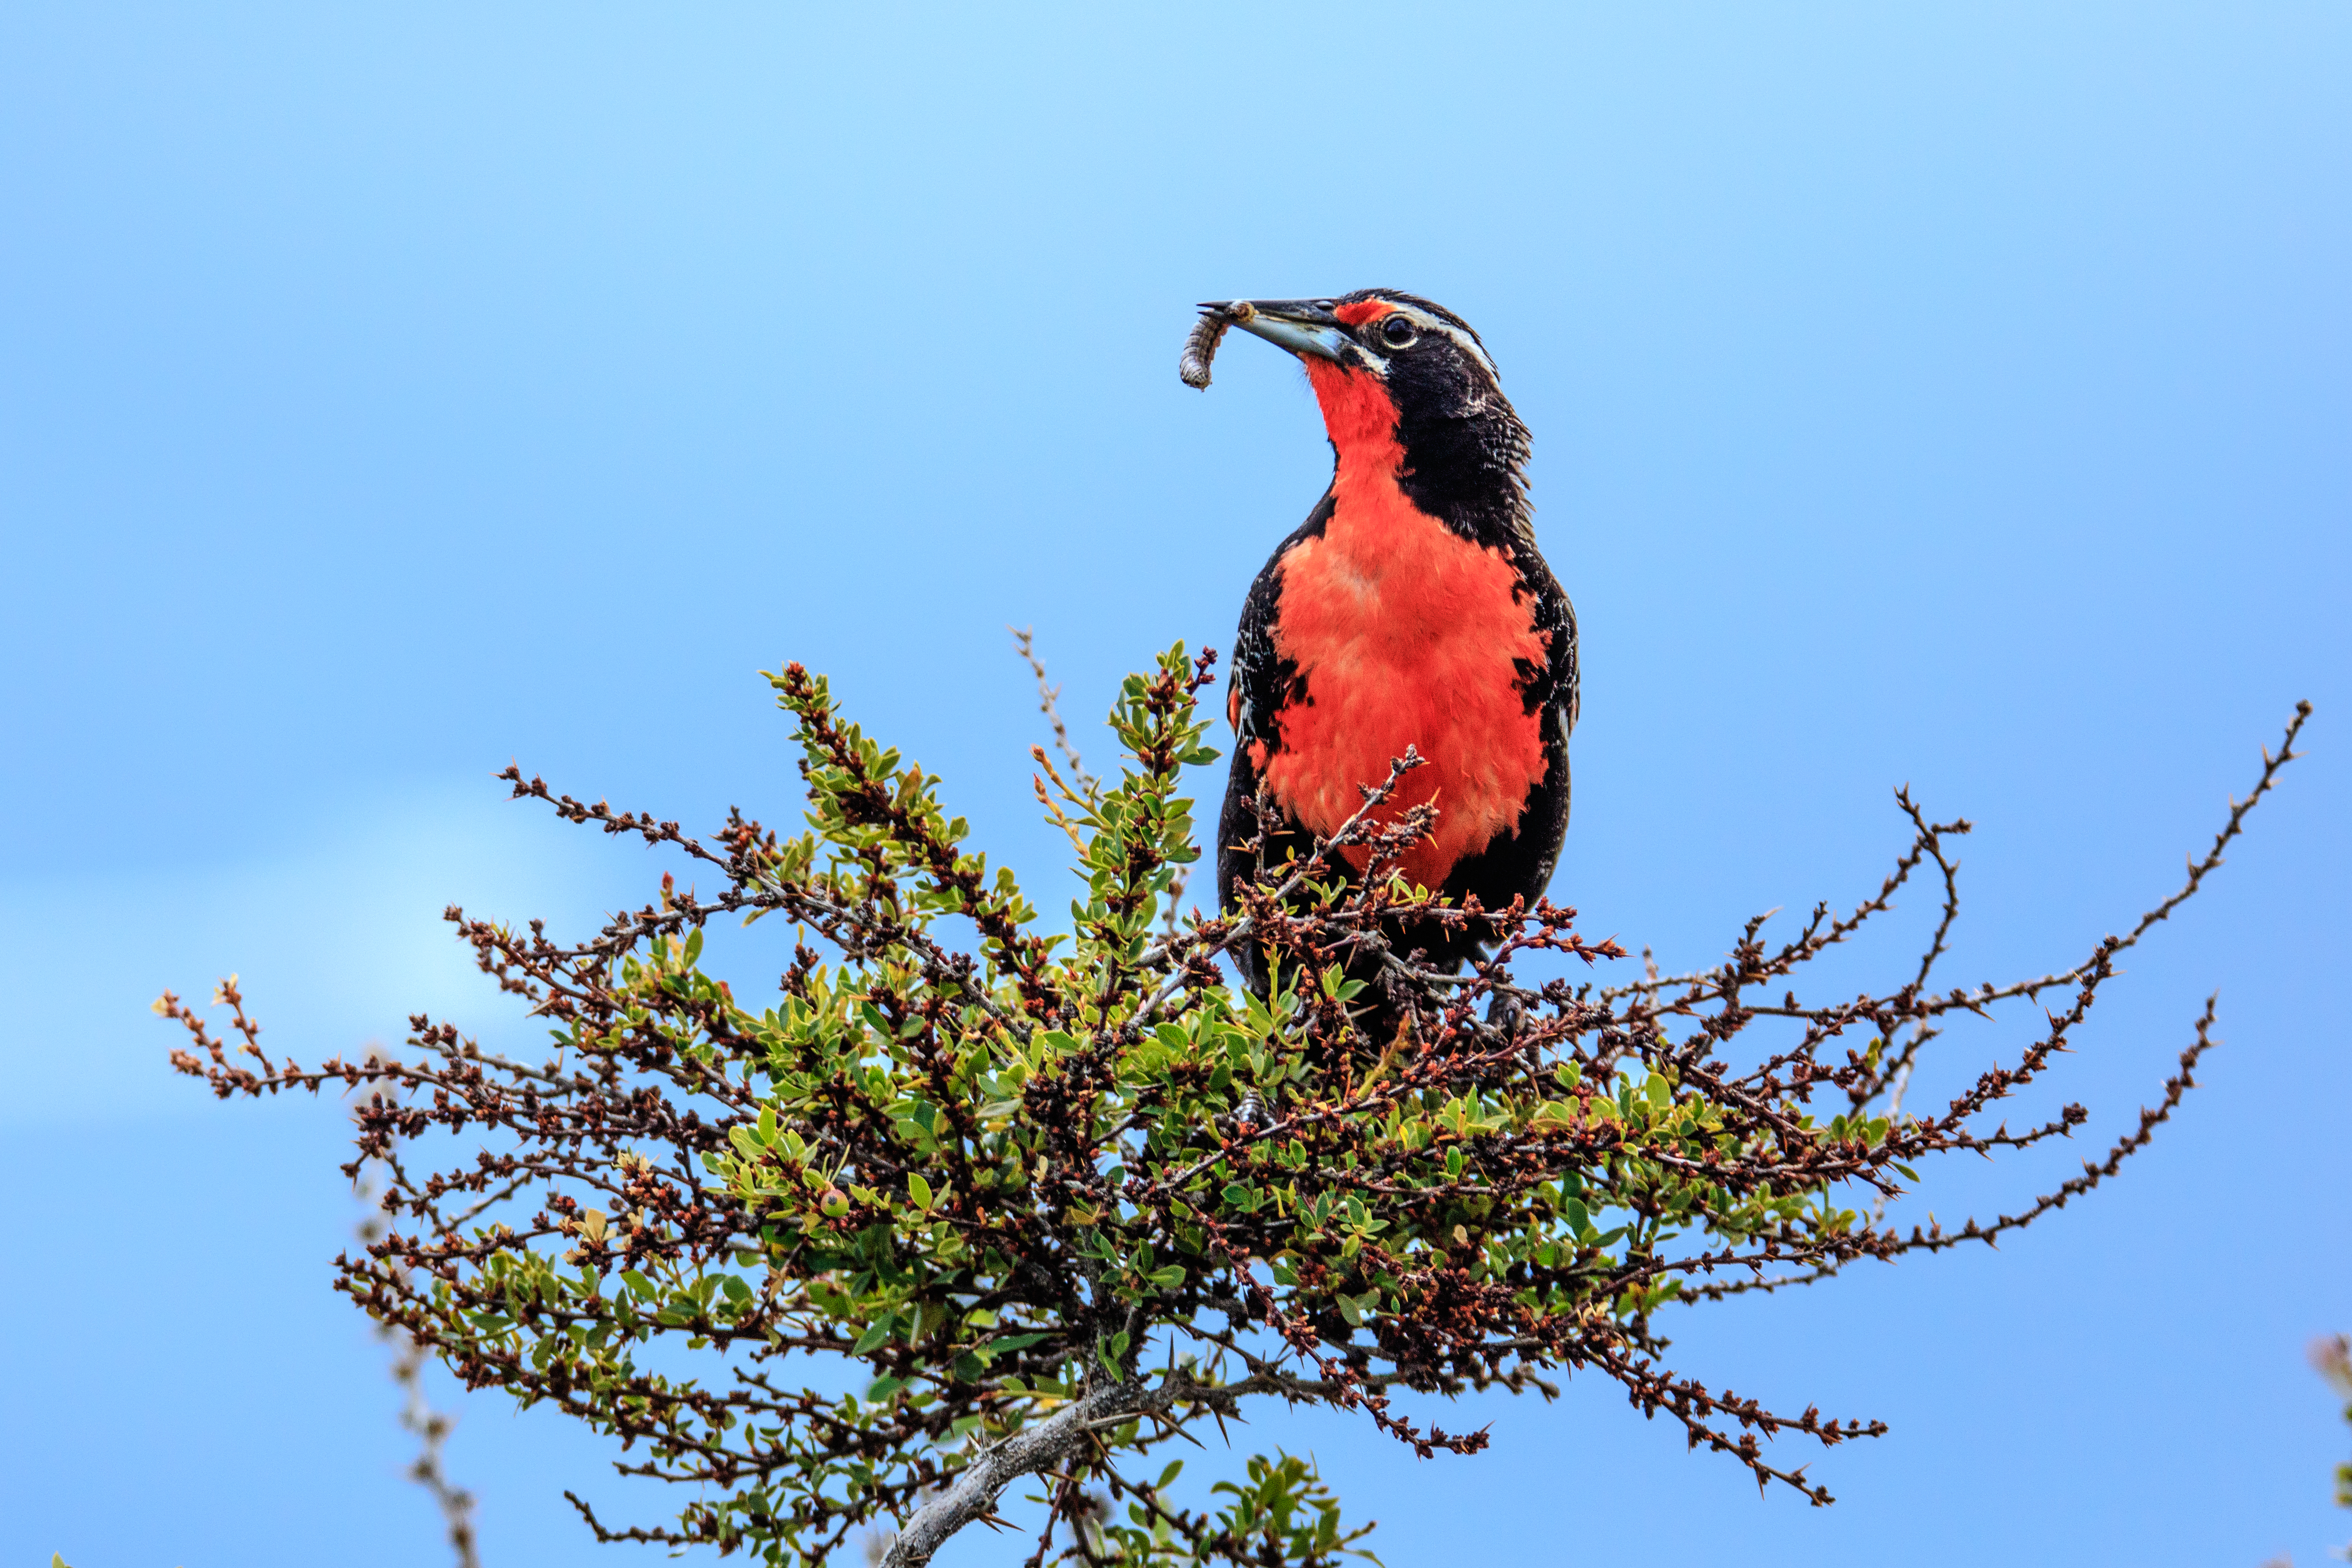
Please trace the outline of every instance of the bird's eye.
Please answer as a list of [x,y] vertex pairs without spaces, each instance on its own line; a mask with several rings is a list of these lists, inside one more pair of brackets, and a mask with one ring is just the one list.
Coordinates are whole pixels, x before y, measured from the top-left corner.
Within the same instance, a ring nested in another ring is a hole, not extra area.
[[1417,328],[1411,319],[1401,314],[1391,314],[1382,320],[1379,329],[1379,335],[1382,343],[1391,349],[1403,349],[1411,346],[1418,338]]

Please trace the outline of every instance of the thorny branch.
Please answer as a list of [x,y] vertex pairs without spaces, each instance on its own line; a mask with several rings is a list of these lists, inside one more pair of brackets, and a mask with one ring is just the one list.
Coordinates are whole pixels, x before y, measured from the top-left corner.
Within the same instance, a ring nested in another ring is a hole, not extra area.
[[[173,1062],[224,1097],[336,1089],[358,1102],[355,1160],[384,1169],[387,1231],[338,1263],[340,1289],[476,1386],[551,1405],[623,1441],[622,1474],[679,1483],[690,1498],[667,1523],[614,1525],[578,1505],[598,1539],[717,1546],[812,1568],[858,1533],[895,1530],[887,1561],[909,1568],[1032,1476],[1046,1519],[1034,1561],[1323,1568],[1361,1537],[1302,1460],[1259,1456],[1201,1507],[1139,1468],[1269,1398],[1356,1411],[1422,1455],[1479,1450],[1488,1435],[1426,1423],[1428,1402],[1491,1388],[1551,1395],[1577,1370],[1613,1380],[1636,1408],[1819,1504],[1830,1494],[1773,1445],[1876,1435],[1879,1422],[1775,1411],[1671,1367],[1660,1310],[1827,1278],[1850,1262],[1993,1241],[2111,1177],[2181,1102],[2214,1024],[2210,1003],[2157,1105],[2104,1158],[2011,1215],[1900,1230],[1884,1215],[1937,1154],[2007,1155],[2082,1126],[2081,1106],[2015,1132],[1997,1117],[2065,1050],[2126,951],[2196,891],[2292,756],[2308,706],[2178,891],[2074,965],[2023,981],[1934,989],[1958,907],[1955,836],[1898,791],[1912,842],[1879,889],[1840,917],[1821,906],[1785,940],[1749,921],[1719,966],[1604,986],[1583,975],[1624,950],[1579,934],[1565,906],[1449,907],[1390,874],[1434,813],[1381,814],[1408,754],[1339,833],[1235,892],[1230,913],[1174,916],[1180,877],[1199,854],[1183,774],[1212,759],[1197,702],[1213,658],[1173,652],[1124,684],[1111,722],[1127,759],[1116,780],[1086,775],[1023,633],[1065,768],[1036,749],[1038,797],[1070,839],[1083,886],[1066,935],[1043,936],[1017,880],[967,848],[931,778],[839,717],[824,682],[794,665],[771,678],[799,731],[810,831],[787,839],[737,811],[709,841],[653,816],[583,804],[509,769],[515,795],[677,854],[709,890],[663,879],[659,898],[574,943],[448,911],[481,969],[552,1031],[544,1061],[487,1050],[450,1024],[417,1016],[404,1055],[307,1067],[268,1055],[232,980],[224,1030],[168,994],[158,1006],[187,1032]],[[1880,916],[1923,868],[1938,881],[1939,914],[1921,957],[1885,991],[1805,1002],[1807,965]],[[2039,1016],[1995,1067],[1923,1110],[1915,1068],[1947,1022],[2037,1003]],[[773,1000],[743,998],[704,967],[708,928],[783,917]],[[1435,970],[1397,933],[1464,922],[1492,941],[1459,974]],[[1237,993],[1217,960],[1250,943],[1279,980],[1265,998]],[[1365,1033],[1374,987],[1396,1033]]]

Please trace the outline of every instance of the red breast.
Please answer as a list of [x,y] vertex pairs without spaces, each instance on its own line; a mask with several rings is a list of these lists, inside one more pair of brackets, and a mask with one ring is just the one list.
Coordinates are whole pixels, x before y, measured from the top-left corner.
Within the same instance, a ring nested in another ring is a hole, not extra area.
[[[1252,761],[1276,796],[1308,829],[1328,835],[1363,804],[1360,786],[1381,782],[1410,743],[1429,763],[1409,773],[1382,816],[1433,800],[1441,811],[1434,837],[1406,855],[1402,869],[1410,880],[1436,889],[1456,863],[1512,827],[1547,766],[1539,713],[1527,710],[1523,672],[1543,667],[1549,651],[1507,546],[1480,546],[1415,506],[1397,483],[1405,455],[1396,437],[1397,412],[1379,375],[1311,359],[1306,364],[1338,455],[1331,514],[1322,532],[1285,553],[1273,633],[1276,649],[1305,679],[1306,699],[1282,710],[1280,751],[1254,743]],[[1359,848],[1347,853],[1360,869],[1368,855]]]

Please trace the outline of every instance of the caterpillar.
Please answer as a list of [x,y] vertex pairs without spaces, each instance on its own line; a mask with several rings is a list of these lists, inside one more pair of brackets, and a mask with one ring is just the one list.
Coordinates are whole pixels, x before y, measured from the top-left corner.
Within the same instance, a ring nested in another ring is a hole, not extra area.
[[1211,383],[1211,363],[1229,326],[1250,320],[1256,313],[1248,301],[1234,301],[1225,305],[1203,307],[1200,317],[1186,338],[1179,361],[1180,379],[1188,386],[1205,391]]

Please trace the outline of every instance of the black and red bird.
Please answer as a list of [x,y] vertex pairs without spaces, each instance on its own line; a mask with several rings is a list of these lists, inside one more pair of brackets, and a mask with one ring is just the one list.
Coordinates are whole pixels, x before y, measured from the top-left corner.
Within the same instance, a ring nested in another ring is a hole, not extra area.
[[[1258,871],[1256,797],[1265,790],[1284,823],[1262,852],[1278,862],[1339,828],[1411,745],[1427,764],[1408,773],[1381,816],[1432,802],[1439,813],[1433,834],[1402,857],[1404,878],[1457,901],[1473,894],[1490,910],[1544,892],[1560,849],[1570,813],[1569,738],[1578,712],[1577,629],[1571,605],[1537,548],[1525,477],[1529,435],[1501,391],[1494,362],[1469,324],[1429,300],[1391,289],[1366,289],[1331,299],[1238,301],[1202,308],[1297,355],[1318,398],[1335,458],[1333,479],[1304,523],[1277,547],[1247,594],[1229,681],[1228,715],[1236,737],[1221,823],[1218,870],[1223,905]],[[1426,924],[1391,938],[1450,971],[1483,946],[1482,933]],[[1236,955],[1252,987],[1264,992],[1263,958],[1254,952]],[[1360,847],[1340,850],[1360,872],[1370,853]]]

